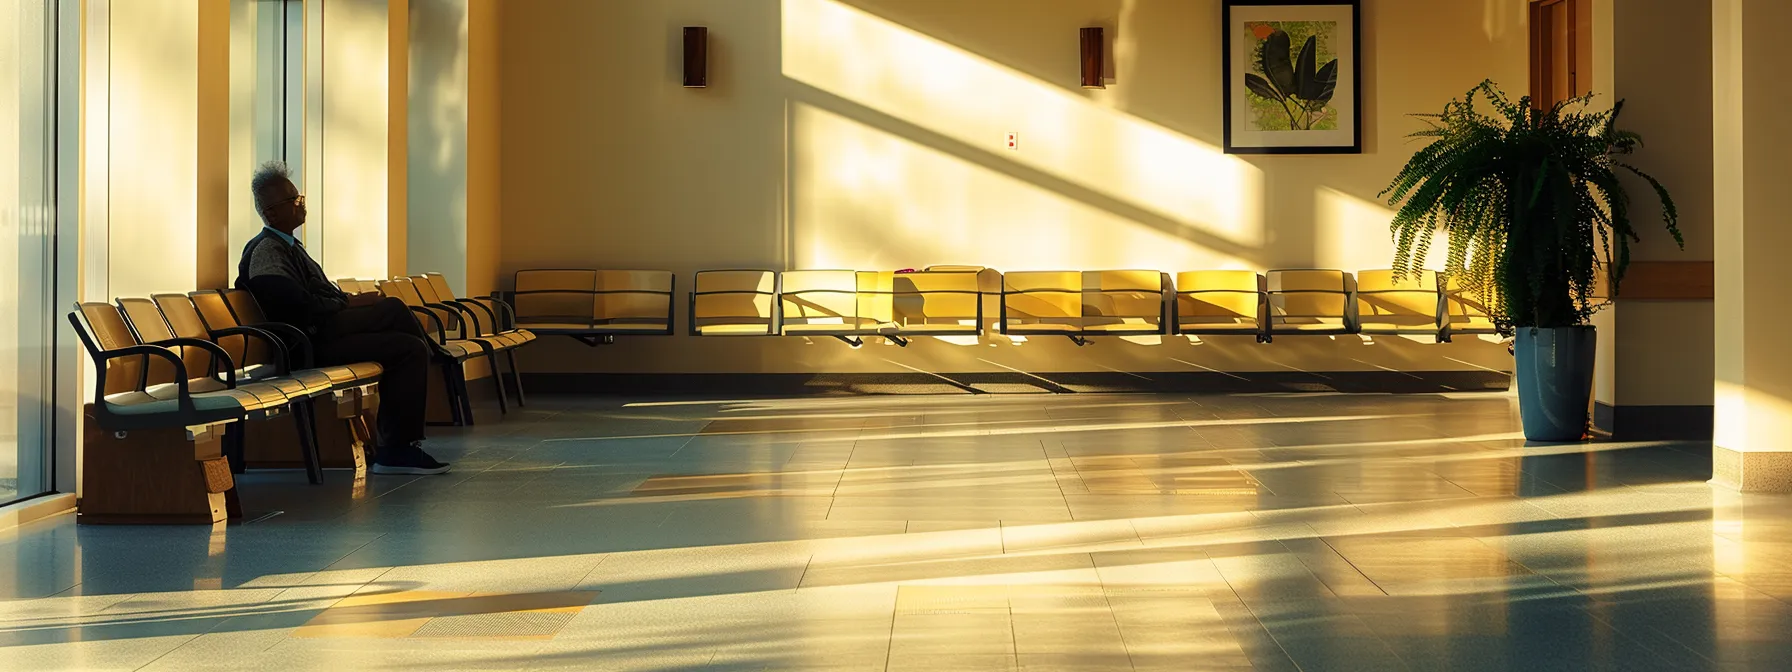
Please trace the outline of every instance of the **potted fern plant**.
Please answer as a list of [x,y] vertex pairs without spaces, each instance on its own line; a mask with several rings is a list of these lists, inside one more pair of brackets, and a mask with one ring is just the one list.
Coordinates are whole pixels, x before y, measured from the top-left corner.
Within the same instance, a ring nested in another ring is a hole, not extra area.
[[1537,441],[1577,441],[1585,436],[1594,365],[1595,332],[1588,322],[1596,307],[1593,296],[1599,272],[1607,274],[1614,295],[1630,261],[1629,243],[1640,239],[1632,225],[1630,201],[1619,172],[1633,173],[1654,188],[1668,233],[1684,248],[1673,200],[1661,183],[1621,159],[1641,146],[1641,136],[1615,127],[1623,102],[1604,112],[1590,109],[1590,95],[1540,109],[1527,96],[1514,103],[1490,81],[1485,81],[1435,114],[1416,115],[1431,126],[1412,135],[1432,142],[1416,152],[1382,195],[1398,210],[1391,225],[1395,245],[1394,268],[1402,274],[1420,269],[1439,230],[1447,235],[1446,275],[1462,290],[1484,298],[1487,311],[1503,333],[1516,336],[1513,349],[1525,437]]

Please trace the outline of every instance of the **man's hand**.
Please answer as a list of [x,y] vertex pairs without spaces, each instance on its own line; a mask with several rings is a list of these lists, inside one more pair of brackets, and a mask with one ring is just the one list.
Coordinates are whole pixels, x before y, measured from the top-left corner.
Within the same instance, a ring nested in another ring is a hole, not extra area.
[[373,305],[381,300],[385,298],[382,294],[373,292],[351,294],[348,299],[348,307],[364,307]]

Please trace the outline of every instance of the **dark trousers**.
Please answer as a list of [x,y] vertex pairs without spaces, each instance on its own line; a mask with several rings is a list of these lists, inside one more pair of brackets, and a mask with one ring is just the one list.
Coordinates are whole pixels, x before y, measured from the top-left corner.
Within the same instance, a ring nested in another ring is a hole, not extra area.
[[380,379],[380,407],[378,413],[379,446],[397,448],[424,439],[426,417],[428,368],[431,364],[431,351],[424,333],[407,305],[395,298],[386,298],[371,306],[346,308],[325,320],[317,332],[317,360],[320,365],[338,365],[370,361],[380,364],[383,369]]

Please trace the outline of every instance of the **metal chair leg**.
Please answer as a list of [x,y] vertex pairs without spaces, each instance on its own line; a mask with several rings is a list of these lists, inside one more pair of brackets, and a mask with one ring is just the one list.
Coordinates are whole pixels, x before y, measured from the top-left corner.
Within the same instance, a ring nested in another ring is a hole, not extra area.
[[450,425],[455,426],[471,425],[471,420],[463,411],[464,407],[462,398],[463,392],[457,382],[459,371],[459,362],[451,359],[443,362],[441,372],[450,413]]
[[315,414],[312,399],[306,399],[294,403],[291,408],[298,430],[298,434],[308,479],[311,484],[322,484],[320,452],[314,420]]
[[501,416],[508,416],[508,396],[504,382],[502,369],[495,350],[487,349],[485,356],[491,368],[492,378],[496,390]]
[[466,380],[464,368],[461,362],[452,362],[449,383],[454,390],[454,400],[459,408],[463,426],[474,426],[475,422],[470,396],[470,389]]
[[522,381],[520,375],[520,369],[517,364],[515,348],[506,352],[509,366],[514,384],[516,395],[516,404],[520,409],[526,405],[526,397]]

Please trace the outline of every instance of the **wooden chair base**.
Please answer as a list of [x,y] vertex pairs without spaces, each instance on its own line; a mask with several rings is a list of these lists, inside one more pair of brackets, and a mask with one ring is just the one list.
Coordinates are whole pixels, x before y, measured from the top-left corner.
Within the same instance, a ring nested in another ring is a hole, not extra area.
[[114,433],[99,428],[90,408],[85,420],[82,496],[78,505],[78,524],[215,524],[242,517],[232,473],[222,453],[223,425]]
[[[316,430],[321,468],[327,469],[365,469],[369,419],[377,410],[377,395],[372,395],[364,402],[357,391],[352,390],[315,401],[318,417]],[[305,465],[297,432],[293,423],[288,421],[250,423],[245,447],[245,465],[251,469],[303,469]]]

